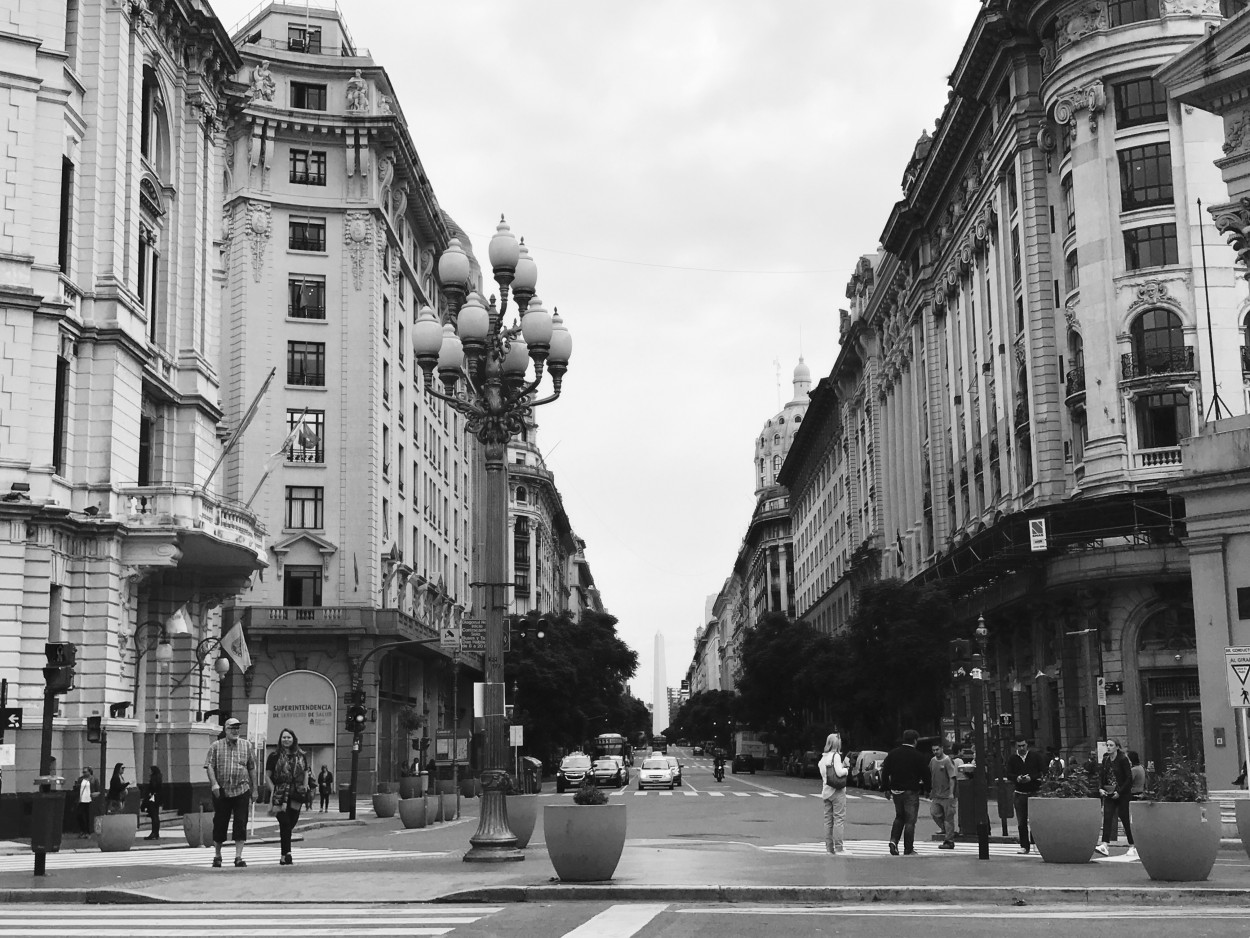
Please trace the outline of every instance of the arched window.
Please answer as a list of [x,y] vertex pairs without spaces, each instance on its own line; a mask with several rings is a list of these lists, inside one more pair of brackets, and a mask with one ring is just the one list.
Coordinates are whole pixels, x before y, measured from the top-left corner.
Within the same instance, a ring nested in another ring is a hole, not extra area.
[[1241,351],[1241,362],[1243,374],[1250,372],[1250,313],[1248,313],[1243,323],[1243,331]]
[[774,445],[779,445],[781,441],[780,433],[775,433],[773,439]]
[[1133,352],[1136,363],[1134,375],[1156,374],[1190,370],[1189,350],[1185,346],[1181,319],[1174,313],[1166,309],[1154,308],[1147,310],[1135,319],[1130,328]]
[[527,489],[523,486],[518,486],[516,490],[516,501],[519,503],[527,503],[528,497]]
[[169,183],[170,155],[170,134],[165,103],[154,69],[150,66],[144,66],[143,73],[140,152],[162,180]]

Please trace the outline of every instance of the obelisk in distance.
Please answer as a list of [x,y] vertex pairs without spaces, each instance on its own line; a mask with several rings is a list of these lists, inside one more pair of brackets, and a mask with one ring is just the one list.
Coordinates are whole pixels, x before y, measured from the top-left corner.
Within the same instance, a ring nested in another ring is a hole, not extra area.
[[658,736],[669,726],[669,705],[666,681],[665,647],[663,635],[657,631],[654,642],[653,669],[653,719],[652,736]]

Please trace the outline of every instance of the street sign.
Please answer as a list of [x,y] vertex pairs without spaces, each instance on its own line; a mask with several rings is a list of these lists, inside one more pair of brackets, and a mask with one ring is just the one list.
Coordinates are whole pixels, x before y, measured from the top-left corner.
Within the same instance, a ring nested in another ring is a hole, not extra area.
[[1225,652],[1227,672],[1226,677],[1229,693],[1230,705],[1235,708],[1250,708],[1250,646],[1238,646],[1234,647],[1226,647]]
[[1048,546],[1047,541],[1046,519],[1042,518],[1040,519],[1029,519],[1028,523],[1029,527],[1030,548],[1031,552],[1042,552],[1046,551]]
[[439,635],[440,646],[444,649],[450,651],[458,651],[461,647],[461,628],[457,625],[448,625],[440,628]]
[[1104,678],[1100,676],[1096,678],[1097,698],[1097,702],[1099,706],[1106,706],[1107,702],[1107,698],[1106,683]]
[[524,733],[522,725],[510,725],[510,740],[509,745],[513,747],[519,747],[524,745]]
[[22,708],[0,708],[0,731],[15,730],[21,729],[23,725],[23,712]]
[[464,651],[485,651],[486,641],[486,622],[482,619],[464,619],[461,626],[461,646]]

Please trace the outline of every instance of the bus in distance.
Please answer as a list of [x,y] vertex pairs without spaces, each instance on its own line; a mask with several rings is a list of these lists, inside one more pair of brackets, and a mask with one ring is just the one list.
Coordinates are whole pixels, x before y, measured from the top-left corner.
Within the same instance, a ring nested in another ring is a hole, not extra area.
[[626,766],[633,765],[632,748],[622,734],[612,733],[604,733],[596,737],[593,749],[594,758],[613,757],[620,757]]

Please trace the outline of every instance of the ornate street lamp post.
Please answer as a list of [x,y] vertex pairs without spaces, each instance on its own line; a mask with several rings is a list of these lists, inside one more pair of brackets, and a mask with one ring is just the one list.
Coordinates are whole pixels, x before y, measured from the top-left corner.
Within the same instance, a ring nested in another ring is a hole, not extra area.
[[[508,826],[505,791],[509,783],[504,684],[504,614],[507,608],[507,503],[506,446],[513,436],[522,430],[534,407],[557,400],[571,351],[571,338],[557,314],[549,314],[534,294],[537,276],[535,263],[502,218],[487,249],[494,277],[500,288],[500,303],[485,305],[471,280],[471,264],[458,239],[452,239],[437,263],[441,288],[450,308],[447,322],[442,322],[428,306],[422,308],[413,330],[414,354],[424,373],[425,392],[447,403],[466,418],[467,426],[483,447],[486,472],[485,522],[487,527],[485,549],[485,590],[485,743],[480,824],[464,860],[489,862],[524,859]],[[519,325],[504,326],[510,289],[521,317]],[[551,396],[535,399],[545,370],[551,375]],[[436,390],[433,379],[435,367],[444,390]]]
[[989,842],[991,827],[988,812],[988,775],[990,758],[986,741],[984,684],[986,677],[985,670],[988,633],[983,616],[978,616],[975,634],[978,645],[978,651],[971,674],[971,683],[973,700],[976,755],[973,783],[974,807],[979,859],[989,859]]
[[141,662],[146,653],[155,650],[158,666],[167,666],[172,662],[173,652],[164,623],[157,620],[150,620],[138,626],[134,632],[135,658],[135,676],[133,694],[133,709],[136,717],[140,717],[139,708],[139,693],[142,675]]

